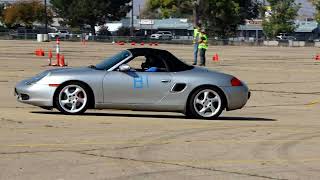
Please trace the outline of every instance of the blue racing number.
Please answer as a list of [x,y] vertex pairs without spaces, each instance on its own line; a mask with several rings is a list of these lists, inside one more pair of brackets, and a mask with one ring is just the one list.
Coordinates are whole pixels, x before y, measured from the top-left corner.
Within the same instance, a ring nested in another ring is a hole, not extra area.
[[139,77],[135,77],[133,80],[133,88],[136,89],[149,88],[149,85],[148,76],[137,76]]

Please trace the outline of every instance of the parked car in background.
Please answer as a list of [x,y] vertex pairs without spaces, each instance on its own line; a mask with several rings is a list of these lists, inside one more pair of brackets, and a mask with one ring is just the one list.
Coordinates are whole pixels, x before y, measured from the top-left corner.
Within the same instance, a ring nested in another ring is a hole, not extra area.
[[39,33],[39,30],[37,29],[31,29],[23,27],[20,27],[14,30],[12,30],[9,32],[9,36],[13,39],[32,39],[36,38],[38,33]]
[[173,38],[173,36],[171,32],[169,31],[160,31],[156,32],[157,33],[151,35],[150,37],[151,39],[164,40],[172,40]]
[[57,30],[56,32],[48,33],[51,38],[57,38],[57,37],[66,39],[70,38],[71,35],[69,31],[67,30]]
[[285,33],[280,33],[277,37],[276,35],[277,40],[285,40],[283,41],[288,40],[295,40],[297,39],[293,36],[291,36]]

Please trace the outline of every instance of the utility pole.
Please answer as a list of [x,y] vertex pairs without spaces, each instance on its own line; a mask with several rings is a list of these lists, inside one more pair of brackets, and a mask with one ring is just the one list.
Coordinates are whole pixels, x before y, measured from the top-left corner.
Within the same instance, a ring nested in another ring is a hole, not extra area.
[[194,20],[194,27],[196,27],[199,23],[199,9],[200,1],[202,0],[194,0],[193,4],[194,4],[193,12]]
[[131,3],[131,23],[130,34],[132,38],[134,35],[134,7],[133,9],[134,5],[134,0],[132,0]]
[[48,34],[48,22],[47,7],[47,0],[44,0],[44,6],[45,10],[44,8],[45,18],[45,34]]

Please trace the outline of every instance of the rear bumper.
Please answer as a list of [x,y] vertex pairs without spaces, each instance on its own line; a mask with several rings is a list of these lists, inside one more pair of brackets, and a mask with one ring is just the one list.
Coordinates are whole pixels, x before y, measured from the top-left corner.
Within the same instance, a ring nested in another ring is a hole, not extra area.
[[228,87],[224,88],[224,92],[226,92],[227,100],[228,103],[226,108],[227,108],[228,111],[239,109],[240,109],[245,106],[245,105],[250,98],[251,97],[251,93],[247,87],[245,86],[240,86],[238,87]]
[[17,84],[14,91],[14,95],[17,96],[17,101],[28,104],[44,107],[52,107],[53,105],[53,98],[56,87],[50,87],[49,85],[37,84],[33,84],[29,85],[26,81],[21,81],[21,82]]

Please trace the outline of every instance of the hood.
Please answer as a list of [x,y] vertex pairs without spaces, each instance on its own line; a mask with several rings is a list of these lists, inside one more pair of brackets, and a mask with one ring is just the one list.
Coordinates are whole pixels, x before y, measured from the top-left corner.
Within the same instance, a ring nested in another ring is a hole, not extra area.
[[87,67],[77,67],[75,68],[61,68],[51,69],[44,72],[49,72],[52,74],[61,74],[59,73],[67,74],[65,73],[69,74],[67,73],[77,74],[81,73],[81,74],[85,72],[93,71],[94,69]]

